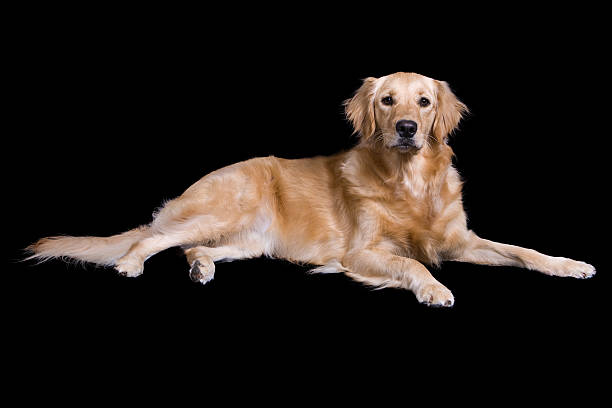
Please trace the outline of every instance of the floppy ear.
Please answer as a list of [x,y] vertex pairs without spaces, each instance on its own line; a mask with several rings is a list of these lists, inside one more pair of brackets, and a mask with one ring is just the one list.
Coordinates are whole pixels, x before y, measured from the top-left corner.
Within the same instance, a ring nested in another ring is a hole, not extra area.
[[364,80],[362,85],[351,99],[344,101],[346,116],[352,124],[354,129],[354,133],[359,133],[363,141],[373,135],[376,126],[375,121],[373,100],[375,91],[375,84],[378,78],[369,77]]
[[458,100],[446,82],[442,81],[436,81],[437,85],[437,110],[436,117],[434,121],[433,130],[434,136],[442,143],[446,142],[448,137],[457,127],[463,116],[469,112],[467,106]]

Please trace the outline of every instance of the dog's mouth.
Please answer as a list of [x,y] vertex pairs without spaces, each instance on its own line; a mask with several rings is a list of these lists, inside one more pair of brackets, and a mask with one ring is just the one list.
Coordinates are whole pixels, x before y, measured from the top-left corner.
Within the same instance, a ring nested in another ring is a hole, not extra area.
[[411,139],[407,139],[405,140],[401,140],[397,143],[391,147],[396,149],[400,151],[401,152],[406,152],[415,150],[419,150],[422,146],[417,146],[413,140]]

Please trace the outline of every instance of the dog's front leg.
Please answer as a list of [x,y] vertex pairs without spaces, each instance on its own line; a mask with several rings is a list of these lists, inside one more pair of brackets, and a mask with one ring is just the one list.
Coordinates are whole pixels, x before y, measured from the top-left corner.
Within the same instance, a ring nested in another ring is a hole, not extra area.
[[347,275],[359,281],[376,286],[382,286],[399,287],[411,290],[416,296],[419,302],[434,306],[453,306],[454,298],[450,290],[437,281],[431,274],[424,265],[416,260],[395,255],[381,249],[364,249],[350,252],[343,260],[343,265],[348,268]]
[[542,254],[534,250],[506,244],[499,243],[480,238],[472,232],[470,232],[468,241],[458,257],[453,260],[478,264],[493,265],[501,265],[516,266],[538,271],[549,275],[566,277],[585,278],[591,278],[595,273],[595,268],[586,263],[562,257],[553,257]]

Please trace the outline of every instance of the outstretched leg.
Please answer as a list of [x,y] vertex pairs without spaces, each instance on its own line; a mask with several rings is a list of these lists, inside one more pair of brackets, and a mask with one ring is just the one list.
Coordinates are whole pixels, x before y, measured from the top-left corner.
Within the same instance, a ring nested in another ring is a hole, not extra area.
[[566,277],[585,278],[591,278],[595,273],[595,268],[587,263],[576,261],[562,257],[553,257],[542,254],[534,250],[506,244],[499,243],[480,238],[472,232],[466,246],[462,253],[457,257],[451,260],[478,264],[493,265],[501,265],[516,266],[538,271],[549,275]]

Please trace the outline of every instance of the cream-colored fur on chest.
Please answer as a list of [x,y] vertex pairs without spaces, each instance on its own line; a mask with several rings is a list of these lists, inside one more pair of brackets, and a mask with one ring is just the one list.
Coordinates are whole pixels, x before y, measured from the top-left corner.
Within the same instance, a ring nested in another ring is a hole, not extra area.
[[[451,161],[452,153],[446,145],[432,149],[427,148],[413,156],[404,155],[388,158],[382,164],[378,152],[357,149],[349,154],[349,158],[343,167],[344,178],[348,180],[351,194],[359,204],[360,225],[369,225],[358,241],[364,246],[376,246],[379,240],[388,249],[400,255],[413,257],[424,262],[438,264],[445,255],[453,252],[464,238],[467,232],[466,219],[461,200],[461,180]],[[377,166],[378,171],[372,172],[368,170],[373,165]]]

